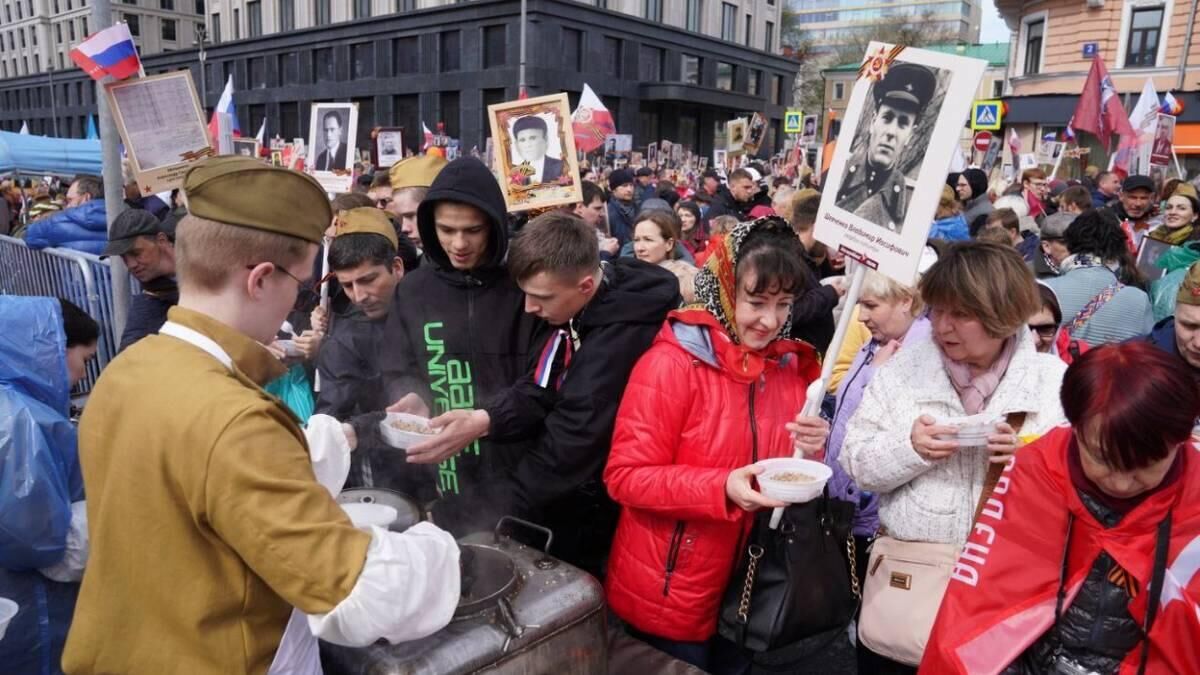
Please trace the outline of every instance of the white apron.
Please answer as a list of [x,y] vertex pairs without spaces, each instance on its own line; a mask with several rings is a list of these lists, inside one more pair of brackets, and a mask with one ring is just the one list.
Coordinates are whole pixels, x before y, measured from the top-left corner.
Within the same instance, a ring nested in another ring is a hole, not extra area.
[[[268,670],[268,675],[323,675],[319,658],[318,643],[308,625],[307,616],[298,610],[293,609],[273,661]],[[212,339],[188,327],[169,321],[159,330],[160,334],[167,335],[181,340],[198,348],[212,356],[227,368],[233,371],[233,362],[230,356]]]

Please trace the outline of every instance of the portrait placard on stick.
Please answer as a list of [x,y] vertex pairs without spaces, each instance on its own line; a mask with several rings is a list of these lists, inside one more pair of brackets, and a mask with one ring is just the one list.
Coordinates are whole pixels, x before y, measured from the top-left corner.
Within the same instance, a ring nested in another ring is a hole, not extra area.
[[761,114],[757,112],[753,114],[748,123],[743,149],[747,154],[752,156],[757,155],[765,139],[767,128],[767,119]]
[[974,93],[986,67],[985,61],[872,41],[852,88],[841,139],[837,144],[820,205],[814,233],[818,240],[902,283],[912,284],[946,177]]
[[312,103],[309,140],[307,144],[308,153],[305,159],[305,166],[328,193],[350,192],[353,186],[353,161],[358,156],[355,147],[357,135],[358,111],[357,103]]
[[186,172],[195,161],[215,153],[190,71],[184,70],[175,72],[106,84],[105,91],[122,141],[125,146],[140,191],[144,195],[167,191],[181,186]]
[[375,135],[375,142],[373,150],[375,155],[374,165],[379,168],[389,168],[403,159],[403,133],[400,127],[383,127],[376,130]]
[[747,121],[743,118],[731,120],[726,123],[726,150],[728,154],[737,154],[743,152],[746,136]]
[[[582,193],[571,117],[567,95],[562,93],[490,105],[488,109],[492,138],[496,140],[495,164],[493,168],[501,187],[509,211],[514,212],[578,202]],[[610,147],[606,138],[606,150]]]

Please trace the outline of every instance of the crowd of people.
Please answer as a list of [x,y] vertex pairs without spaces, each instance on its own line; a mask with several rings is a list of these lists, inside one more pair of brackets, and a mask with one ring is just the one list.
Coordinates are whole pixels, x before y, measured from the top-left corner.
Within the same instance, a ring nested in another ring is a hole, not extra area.
[[[855,305],[845,303],[851,261],[815,239],[821,177],[753,162],[729,172],[583,166],[582,202],[537,213],[509,214],[493,172],[477,159],[421,155],[402,161],[331,200],[311,177],[244,157],[200,161],[170,199],[131,203],[108,227],[99,178],[77,176],[58,205],[49,185],[37,200],[2,186],[6,217],[30,247],[65,246],[121,258],[140,284],[117,355],[86,399],[76,432],[69,393],[98,345],[97,323],[65,300],[0,296],[0,593],[22,608],[0,644],[0,670],[13,673],[312,672],[318,639],[350,646],[421,639],[449,623],[460,594],[458,537],[490,529],[506,514],[545,524],[555,533],[550,553],[602,579],[612,623],[629,635],[708,673],[780,672],[780,652],[752,648],[725,619],[731,585],[756,553],[748,538],[773,508],[802,513],[761,491],[762,460],[801,454],[831,469],[823,500],[852,513],[846,544],[831,551],[852,578],[853,612],[783,663],[781,672],[1075,673],[1200,672],[1200,590],[1192,583],[1200,525],[1193,434],[1200,407],[1200,262],[1178,277],[1173,315],[1156,323],[1146,272],[1134,257],[1144,237],[1179,248],[1200,238],[1200,203],[1194,183],[1091,171],[1079,181],[1059,181],[1031,168],[1007,186],[974,168],[947,176],[915,282],[907,285],[868,270]],[[419,503],[429,518],[405,532],[355,528],[333,499],[342,489],[395,489]],[[437,433],[403,451],[387,444],[379,425],[395,411],[427,417]],[[988,419],[986,437],[965,444],[950,419]],[[803,569],[773,569],[811,586],[842,586]],[[836,361],[829,390],[813,392],[823,358]],[[851,313],[846,339],[829,352],[836,320]],[[752,572],[738,613],[746,624]],[[816,393],[821,414],[800,412]]]

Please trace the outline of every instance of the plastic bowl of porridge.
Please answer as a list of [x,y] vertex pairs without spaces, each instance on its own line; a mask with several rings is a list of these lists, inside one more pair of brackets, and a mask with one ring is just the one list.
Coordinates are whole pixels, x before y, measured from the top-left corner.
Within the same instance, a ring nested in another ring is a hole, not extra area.
[[938,438],[940,440],[957,440],[960,447],[986,447],[988,443],[988,437],[996,433],[996,426],[1004,421],[1004,417],[999,417],[992,413],[981,413],[972,416],[958,417],[936,418],[935,423],[940,426],[949,426],[957,429],[957,434],[953,436],[946,435]]
[[388,413],[384,420],[380,424],[381,432],[385,441],[391,446],[398,449],[407,449],[439,433],[441,429],[436,429],[430,426],[430,418],[404,413]]
[[801,503],[810,501],[822,493],[826,483],[832,475],[832,470],[823,463],[799,458],[775,458],[756,462],[764,471],[756,477],[762,493],[768,497],[790,503]]

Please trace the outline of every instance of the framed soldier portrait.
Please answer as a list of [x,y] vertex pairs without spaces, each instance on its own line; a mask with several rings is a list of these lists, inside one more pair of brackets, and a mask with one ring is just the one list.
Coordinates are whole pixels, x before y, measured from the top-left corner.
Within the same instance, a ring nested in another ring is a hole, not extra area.
[[987,63],[981,60],[872,41],[855,79],[823,193],[815,230],[815,238],[907,285],[913,281],[952,158],[957,154],[960,131]]
[[374,141],[375,166],[381,168],[389,168],[403,159],[404,148],[403,141],[403,129],[398,127],[382,127],[373,131]]
[[577,155],[567,95],[565,93],[513,101],[487,106],[492,137],[496,144],[493,169],[499,181],[509,211],[514,212],[578,202],[582,194]]

